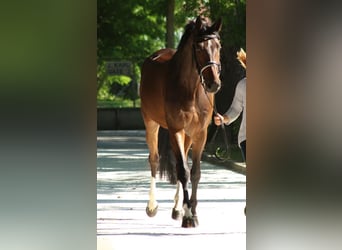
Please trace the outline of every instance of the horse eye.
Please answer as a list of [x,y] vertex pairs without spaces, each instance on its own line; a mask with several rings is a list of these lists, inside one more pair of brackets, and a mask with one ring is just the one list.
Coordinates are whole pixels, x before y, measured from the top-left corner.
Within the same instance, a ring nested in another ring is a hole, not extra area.
[[203,49],[204,47],[204,42],[201,42],[197,43],[199,49]]

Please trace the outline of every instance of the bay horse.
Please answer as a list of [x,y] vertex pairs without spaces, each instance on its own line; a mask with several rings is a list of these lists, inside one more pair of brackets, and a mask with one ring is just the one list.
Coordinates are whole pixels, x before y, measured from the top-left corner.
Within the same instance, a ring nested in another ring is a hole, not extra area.
[[[151,217],[157,213],[158,204],[155,197],[156,187],[156,172],[164,167],[162,163],[168,156],[158,151],[158,137],[159,127],[168,132],[168,136],[162,141],[171,145],[173,156],[174,164],[168,164],[168,170],[177,187],[174,201],[175,205],[172,212],[172,219],[182,219],[182,227],[196,227],[198,223],[196,210],[197,202],[197,190],[200,177],[200,161],[207,137],[207,128],[211,120],[213,111],[214,95],[221,88],[220,73],[220,39],[219,34],[222,24],[221,18],[212,24],[209,19],[198,16],[195,21],[189,22],[185,27],[184,33],[176,50],[168,48],[162,49],[154,53],[144,61],[141,72],[140,96],[141,100],[141,111],[146,131],[146,141],[149,151],[149,160],[151,171],[151,178],[149,199],[146,210],[147,215]],[[188,153],[192,146],[192,168],[188,164]],[[191,198],[189,200],[188,185],[190,178],[192,186]],[[159,138],[159,145],[162,143]]]

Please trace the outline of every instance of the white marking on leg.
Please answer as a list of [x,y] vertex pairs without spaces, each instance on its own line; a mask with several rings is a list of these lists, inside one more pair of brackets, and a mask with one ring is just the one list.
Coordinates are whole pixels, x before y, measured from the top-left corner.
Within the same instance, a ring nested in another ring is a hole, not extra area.
[[176,193],[174,198],[175,206],[174,205],[175,210],[180,211],[182,210],[183,193],[182,185],[180,181],[177,181],[177,186]]
[[158,204],[155,197],[156,183],[156,181],[154,177],[151,177],[150,190],[149,194],[149,198],[148,207],[150,211],[154,210],[157,206]]
[[191,209],[188,208],[187,204],[184,204],[183,207],[184,213],[184,217],[193,217],[191,210]]

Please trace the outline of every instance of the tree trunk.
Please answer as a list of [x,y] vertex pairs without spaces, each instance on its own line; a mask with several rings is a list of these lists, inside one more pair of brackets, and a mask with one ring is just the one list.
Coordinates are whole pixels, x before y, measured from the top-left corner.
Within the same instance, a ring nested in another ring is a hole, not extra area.
[[170,48],[174,48],[174,18],[175,4],[175,0],[168,0],[167,3],[167,9],[166,22],[167,28],[166,26],[167,31],[166,36],[166,47]]

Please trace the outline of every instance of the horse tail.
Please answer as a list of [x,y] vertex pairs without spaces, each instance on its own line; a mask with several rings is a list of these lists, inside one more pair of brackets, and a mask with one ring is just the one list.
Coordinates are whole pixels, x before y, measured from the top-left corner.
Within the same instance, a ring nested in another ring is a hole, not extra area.
[[170,141],[169,134],[168,130],[161,127],[160,128],[158,134],[158,140],[159,162],[159,170],[160,178],[163,178],[165,175],[171,184],[176,184],[177,182],[176,164],[176,160],[173,152],[171,146]]

